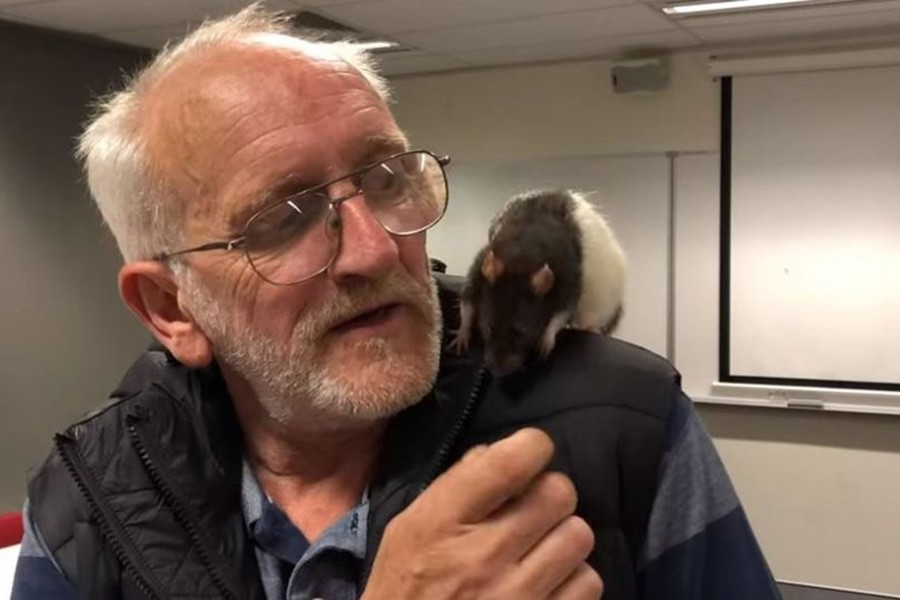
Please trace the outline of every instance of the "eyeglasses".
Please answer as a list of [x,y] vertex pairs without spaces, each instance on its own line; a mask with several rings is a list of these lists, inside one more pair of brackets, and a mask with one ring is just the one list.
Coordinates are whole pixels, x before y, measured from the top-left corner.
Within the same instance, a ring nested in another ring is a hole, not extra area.
[[[386,231],[395,236],[409,236],[427,230],[441,219],[446,210],[448,198],[448,187],[444,168],[450,161],[449,156],[438,157],[428,151],[416,150],[397,154],[331,181],[268,204],[251,216],[239,236],[233,239],[213,242],[183,250],[155,255],[153,260],[164,260],[189,253],[216,250],[243,250],[252,267],[265,281],[278,285],[289,285],[302,282],[323,272],[332,264],[339,250],[342,224],[339,207],[342,203],[362,195],[371,213]],[[334,199],[327,196],[327,188],[344,180],[353,181],[356,191]]]

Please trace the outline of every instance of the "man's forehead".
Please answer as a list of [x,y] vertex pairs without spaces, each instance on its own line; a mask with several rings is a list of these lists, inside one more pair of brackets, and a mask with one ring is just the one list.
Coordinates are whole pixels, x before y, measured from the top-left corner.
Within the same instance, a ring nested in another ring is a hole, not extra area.
[[[252,136],[257,127],[261,132],[283,120],[304,120],[307,111],[316,108],[322,110],[334,105],[335,95],[349,93],[369,95],[378,103],[377,94],[362,76],[342,60],[322,60],[308,53],[302,55],[273,46],[272,40],[287,43],[288,36],[275,36],[265,41],[214,48],[186,60],[161,80],[148,95],[143,117],[151,155],[165,171],[169,167],[192,169],[200,165],[191,165],[203,156],[210,157],[226,144],[223,136],[236,140]],[[196,182],[206,178],[189,177]]]
[[[241,90],[245,86],[255,92],[251,97],[260,98],[259,92],[282,85],[294,87],[298,84],[320,84],[326,82],[329,74],[356,74],[356,78],[341,77],[345,85],[355,84],[361,87],[369,87],[364,77],[333,52],[308,42],[294,40],[303,50],[289,46],[290,37],[270,34],[270,38],[248,38],[245,42],[228,44],[203,50],[174,68],[154,86],[155,96],[165,96],[170,93],[181,96],[200,96],[208,94],[210,90]],[[272,42],[277,39],[281,45]]]

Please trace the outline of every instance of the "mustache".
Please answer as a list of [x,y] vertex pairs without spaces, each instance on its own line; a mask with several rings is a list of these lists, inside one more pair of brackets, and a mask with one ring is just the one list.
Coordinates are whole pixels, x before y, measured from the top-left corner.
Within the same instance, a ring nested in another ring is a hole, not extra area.
[[344,289],[327,304],[310,313],[305,320],[304,329],[315,337],[320,337],[332,328],[372,310],[391,304],[405,304],[414,308],[421,316],[429,321],[433,320],[431,306],[436,300],[427,281],[420,282],[410,276],[397,272],[379,279],[360,282]]

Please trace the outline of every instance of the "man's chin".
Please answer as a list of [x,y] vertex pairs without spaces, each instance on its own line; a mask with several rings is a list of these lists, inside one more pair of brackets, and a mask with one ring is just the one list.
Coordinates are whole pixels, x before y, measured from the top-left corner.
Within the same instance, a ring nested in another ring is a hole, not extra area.
[[391,374],[382,372],[375,374],[361,374],[355,377],[343,377],[323,378],[314,395],[313,406],[323,413],[339,418],[349,418],[362,421],[373,421],[391,417],[424,398],[431,387],[431,381],[418,374],[401,373]]
[[365,419],[377,419],[391,416],[416,403],[430,391],[437,371],[437,363],[426,339],[417,344],[398,345],[398,340],[386,340],[382,338],[371,338],[364,341],[332,348],[325,356],[316,387],[316,404],[319,409],[336,415],[349,416]]

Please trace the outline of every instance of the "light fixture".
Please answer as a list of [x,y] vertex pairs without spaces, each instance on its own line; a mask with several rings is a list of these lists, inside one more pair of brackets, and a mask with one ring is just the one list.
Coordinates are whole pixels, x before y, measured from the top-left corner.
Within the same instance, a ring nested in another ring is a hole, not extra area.
[[663,12],[669,15],[689,15],[760,8],[772,6],[800,4],[813,1],[811,0],[727,0],[711,1],[706,0],[698,2],[684,2],[662,6]]
[[[361,32],[354,28],[329,18],[310,11],[303,10],[288,15],[290,23],[295,30],[319,41],[332,42],[349,42],[362,49],[376,53],[408,50],[409,48],[391,40],[375,37],[370,34]],[[0,0],[1,5],[4,0]]]
[[358,48],[372,52],[387,51],[399,48],[400,44],[396,42],[387,40],[364,40],[351,42]]

